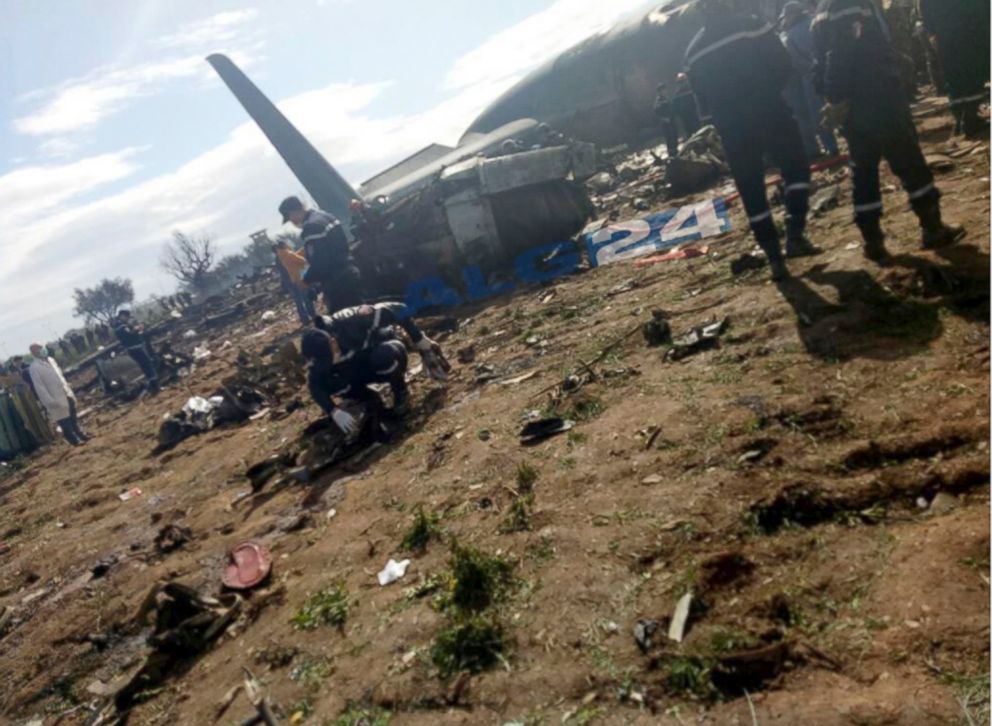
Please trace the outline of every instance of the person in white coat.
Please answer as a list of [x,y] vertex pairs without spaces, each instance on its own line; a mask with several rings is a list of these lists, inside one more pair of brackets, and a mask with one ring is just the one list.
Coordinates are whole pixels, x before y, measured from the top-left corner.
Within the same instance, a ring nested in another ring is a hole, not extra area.
[[30,350],[33,357],[28,369],[37,397],[47,412],[50,419],[57,422],[66,440],[73,446],[80,446],[90,438],[79,428],[75,395],[66,380],[58,364],[43,345],[37,344],[31,345]]

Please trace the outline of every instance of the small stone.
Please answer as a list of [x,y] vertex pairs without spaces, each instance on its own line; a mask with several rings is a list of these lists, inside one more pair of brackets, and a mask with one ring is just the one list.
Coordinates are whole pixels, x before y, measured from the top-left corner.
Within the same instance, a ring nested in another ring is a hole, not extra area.
[[958,502],[957,498],[952,495],[943,492],[939,492],[930,503],[929,511],[936,515],[940,515],[945,514],[951,511],[957,506]]
[[664,480],[662,476],[658,474],[653,474],[646,477],[641,480],[641,484],[647,486],[661,484]]

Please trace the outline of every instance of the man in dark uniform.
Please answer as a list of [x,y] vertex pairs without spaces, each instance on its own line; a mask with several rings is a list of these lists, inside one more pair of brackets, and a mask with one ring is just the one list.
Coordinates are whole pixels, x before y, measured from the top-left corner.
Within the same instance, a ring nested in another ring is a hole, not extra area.
[[817,57],[815,80],[818,90],[828,103],[823,114],[835,125],[840,125],[847,140],[851,159],[855,220],[865,241],[865,255],[869,260],[882,261],[887,257],[881,225],[882,203],[879,174],[879,162],[884,158],[901,181],[921,225],[923,249],[935,249],[956,242],[965,233],[961,227],[944,225],[941,218],[939,195],[931,172],[922,152],[901,78],[900,65],[890,41],[887,27],[872,0],[821,0],[812,26]]
[[364,300],[360,274],[353,262],[346,234],[338,219],[323,210],[308,210],[296,196],[285,198],[279,207],[283,222],[291,221],[296,227],[300,228],[304,254],[309,264],[303,275],[303,281],[309,285],[316,285],[320,287],[327,310],[331,315],[344,308],[361,304]]
[[676,133],[687,138],[692,136],[702,125],[699,114],[699,110],[695,100],[688,76],[684,73],[678,73],[676,86],[670,102],[673,120],[676,124]]
[[152,395],[156,395],[161,391],[156,367],[148,350],[143,328],[140,324],[132,323],[130,310],[121,309],[112,325],[115,335],[128,354],[139,367],[146,378],[147,388]]
[[704,112],[708,112],[721,137],[727,159],[755,238],[768,257],[773,280],[782,280],[789,275],[782,254],[778,234],[766,194],[764,156],[768,155],[779,165],[785,185],[786,231],[785,255],[793,258],[819,252],[805,237],[810,185],[809,164],[799,129],[782,96],[782,91],[793,70],[790,58],[771,25],[764,24],[755,17],[736,12],[735,0],[702,0],[705,25],[686,50],[686,66],[690,82]]
[[425,369],[433,379],[446,380],[449,366],[438,345],[424,335],[410,317],[408,307],[401,303],[381,303],[342,309],[330,317],[318,316],[315,321],[317,328],[304,331],[300,351],[308,363],[308,386],[313,399],[344,433],[351,434],[357,430],[357,422],[351,414],[335,405],[332,398],[337,397],[366,404],[371,415],[376,419],[381,408],[381,400],[368,386],[372,383],[387,383],[392,391],[395,414],[404,412],[408,404],[409,393],[405,381],[407,362],[406,348],[393,329],[394,324],[402,327],[422,357]]
[[678,155],[679,138],[667,90],[666,84],[662,83],[656,87],[656,98],[654,104],[654,112],[665,140],[669,159],[673,159]]
[[925,29],[937,39],[937,48],[941,61],[952,110],[956,120],[956,132],[972,138],[988,136],[988,123],[979,117],[979,107],[986,96],[985,84],[989,79],[990,33],[988,0],[919,0],[919,12]]

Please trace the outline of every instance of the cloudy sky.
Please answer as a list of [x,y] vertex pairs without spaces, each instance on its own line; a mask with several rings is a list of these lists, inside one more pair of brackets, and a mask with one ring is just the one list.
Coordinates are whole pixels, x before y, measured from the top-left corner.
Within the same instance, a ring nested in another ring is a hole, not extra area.
[[51,339],[73,324],[71,291],[113,275],[133,278],[138,299],[173,292],[173,282],[158,267],[160,253],[172,230],[212,234],[225,253],[237,250],[256,229],[278,230],[277,201],[302,189],[202,58],[214,50],[229,54],[347,178],[356,183],[430,142],[454,143],[480,109],[535,66],[643,4],[644,0],[507,0],[483,4],[469,0],[293,0],[238,2],[223,0],[63,0],[59,3],[30,0],[4,0],[5,21],[0,27],[0,301],[0,356],[13,355],[34,339]]

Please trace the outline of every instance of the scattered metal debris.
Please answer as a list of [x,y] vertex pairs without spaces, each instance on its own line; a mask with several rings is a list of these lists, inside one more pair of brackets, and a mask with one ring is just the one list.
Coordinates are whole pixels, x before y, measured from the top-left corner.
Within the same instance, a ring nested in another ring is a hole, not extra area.
[[718,347],[720,337],[725,331],[729,324],[729,318],[724,318],[720,321],[703,326],[694,327],[686,334],[672,341],[674,345],[665,353],[665,359],[671,361],[678,361],[702,351]]
[[552,417],[530,422],[524,425],[518,435],[522,445],[533,445],[543,440],[567,431],[574,427],[574,421],[564,419],[556,417]]
[[689,618],[690,610],[693,600],[692,592],[686,592],[679,600],[677,604],[670,623],[668,633],[668,638],[673,641],[681,643],[684,637]]

